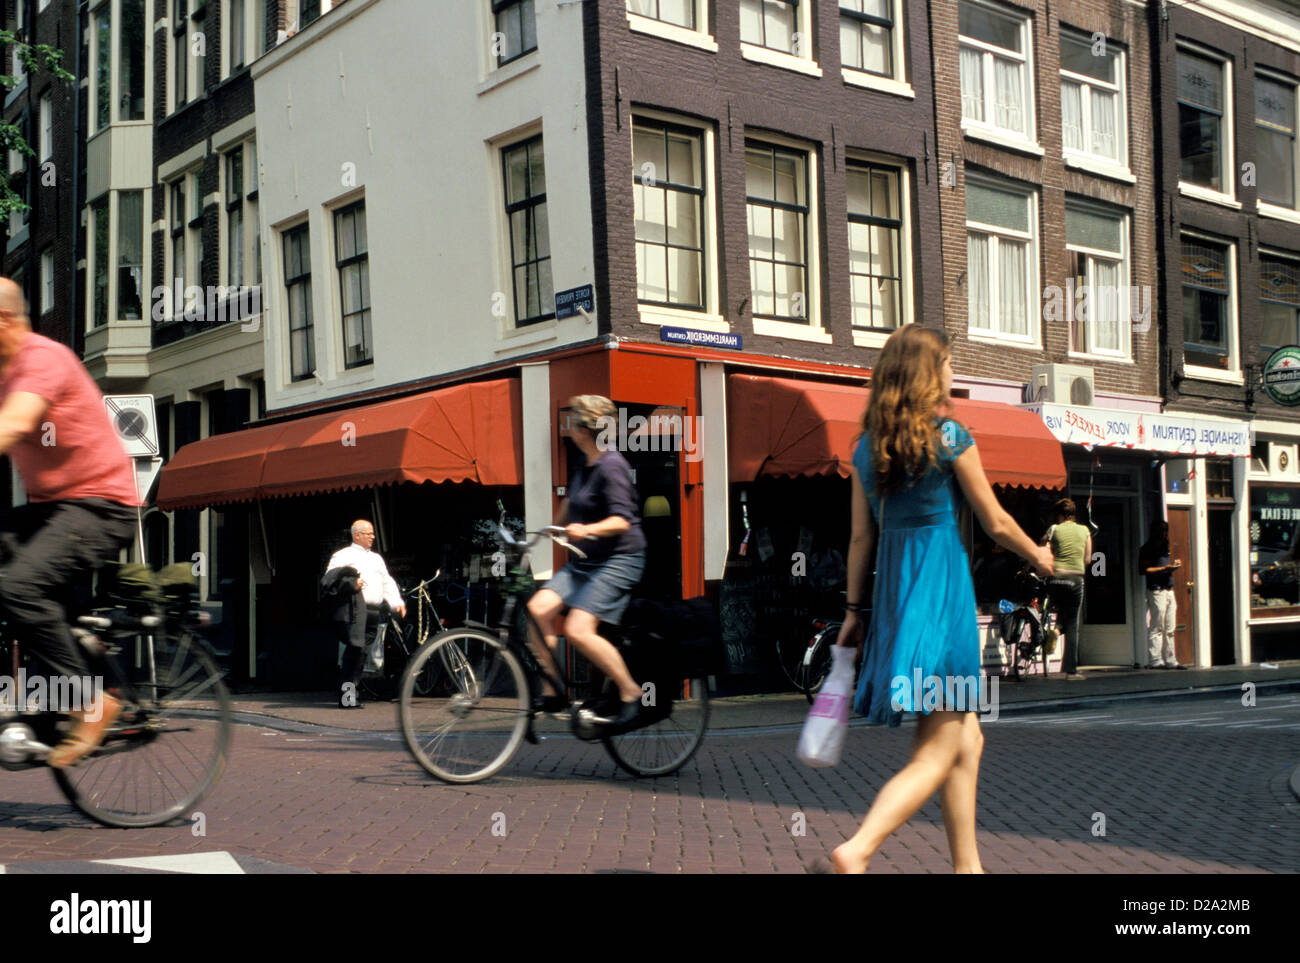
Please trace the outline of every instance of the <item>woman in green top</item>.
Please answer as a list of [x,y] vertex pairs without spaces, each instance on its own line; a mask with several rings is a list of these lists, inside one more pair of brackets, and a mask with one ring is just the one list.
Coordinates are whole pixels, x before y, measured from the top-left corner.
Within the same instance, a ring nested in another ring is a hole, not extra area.
[[1085,677],[1078,672],[1079,615],[1083,603],[1086,566],[1092,555],[1091,533],[1089,529],[1075,521],[1076,507],[1073,499],[1063,498],[1055,503],[1056,522],[1044,535],[1044,544],[1050,545],[1055,559],[1055,574],[1048,582],[1048,593],[1056,609],[1058,617],[1057,627],[1066,636],[1062,670],[1068,680],[1081,680]]

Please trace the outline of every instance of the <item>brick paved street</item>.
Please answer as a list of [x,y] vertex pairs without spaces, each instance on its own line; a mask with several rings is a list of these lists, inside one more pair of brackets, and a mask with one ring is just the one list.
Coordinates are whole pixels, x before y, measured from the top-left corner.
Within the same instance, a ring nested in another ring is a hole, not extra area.
[[[111,830],[92,824],[66,805],[46,772],[5,773],[0,794],[0,864],[221,852],[319,872],[792,872],[854,830],[872,795],[906,757],[912,726],[892,731],[854,727],[841,766],[815,772],[792,759],[797,730],[787,727],[712,733],[694,762],[676,776],[640,782],[618,773],[601,748],[563,736],[558,722],[545,724],[554,735],[539,746],[525,746],[502,777],[462,788],[432,781],[409,759],[397,734],[335,731],[276,721],[277,727],[238,725],[228,772],[204,804],[207,837],[194,837],[189,823],[148,830]],[[1300,806],[1286,784],[1300,756],[1300,694],[1262,697],[1252,710],[1229,698],[1005,718],[987,725],[979,814],[981,853],[990,872],[1293,872],[1300,868]],[[936,803],[931,803],[880,852],[874,872],[948,872],[947,846]],[[1093,813],[1105,814],[1105,837],[1092,836]],[[807,835],[792,835],[802,812]],[[492,835],[503,819],[506,836]]]

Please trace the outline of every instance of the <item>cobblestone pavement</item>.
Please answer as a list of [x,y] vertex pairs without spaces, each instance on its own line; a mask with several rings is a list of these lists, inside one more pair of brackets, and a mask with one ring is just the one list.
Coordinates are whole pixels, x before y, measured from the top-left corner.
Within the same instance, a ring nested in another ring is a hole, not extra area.
[[[27,864],[221,851],[317,872],[721,872],[793,873],[854,831],[873,795],[907,757],[912,725],[892,730],[853,727],[840,766],[814,771],[793,760],[797,726],[711,733],[694,761],[675,776],[637,781],[618,772],[600,746],[575,742],[555,723],[543,724],[550,736],[539,746],[525,745],[502,776],[471,786],[442,785],[415,766],[396,733],[327,731],[306,724],[237,725],[230,763],[219,785],[202,804],[207,836],[194,836],[189,821],[142,831],[98,827],[67,806],[46,771],[5,773],[0,780],[0,859],[12,872]],[[979,806],[979,838],[986,869],[1000,873],[1294,872],[1300,869],[1300,805],[1287,784],[1300,755],[1300,693],[1262,697],[1253,709],[1232,698],[1009,717],[987,724]],[[872,872],[949,872],[947,845],[936,801],[932,802],[882,847]]]

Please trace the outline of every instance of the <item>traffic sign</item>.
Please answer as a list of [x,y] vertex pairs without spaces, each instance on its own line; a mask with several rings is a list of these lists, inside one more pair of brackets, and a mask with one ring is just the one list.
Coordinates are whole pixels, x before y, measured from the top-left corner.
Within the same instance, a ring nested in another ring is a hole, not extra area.
[[125,395],[104,396],[105,405],[115,432],[129,455],[133,457],[149,457],[160,455],[154,401],[153,395],[129,396]]

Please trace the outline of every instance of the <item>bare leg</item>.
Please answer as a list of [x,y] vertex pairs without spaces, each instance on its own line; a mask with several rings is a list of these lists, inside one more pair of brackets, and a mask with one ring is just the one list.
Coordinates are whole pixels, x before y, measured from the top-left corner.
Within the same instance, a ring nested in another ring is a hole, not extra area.
[[643,690],[633,679],[622,657],[615,646],[596,632],[598,622],[594,615],[579,609],[572,609],[565,621],[565,637],[576,646],[598,670],[617,685],[624,703],[640,700]]
[[[543,588],[537,591],[527,603],[528,610],[536,621],[535,626],[532,620],[528,620],[529,646],[543,671],[542,687],[544,696],[555,696],[559,694],[550,680],[559,678],[559,671],[553,653],[558,644],[558,616],[563,603],[559,595],[551,590]],[[539,636],[537,625],[541,626],[547,634]]]
[[973,712],[962,713],[961,744],[955,764],[940,791],[943,816],[955,873],[983,873],[976,845],[976,793],[979,763],[984,741],[977,715]]
[[839,873],[864,873],[871,858],[885,839],[914,815],[947,779],[958,756],[962,733],[961,713],[933,712],[919,718],[911,759],[903,769],[882,787],[858,832],[832,853],[831,860]]

